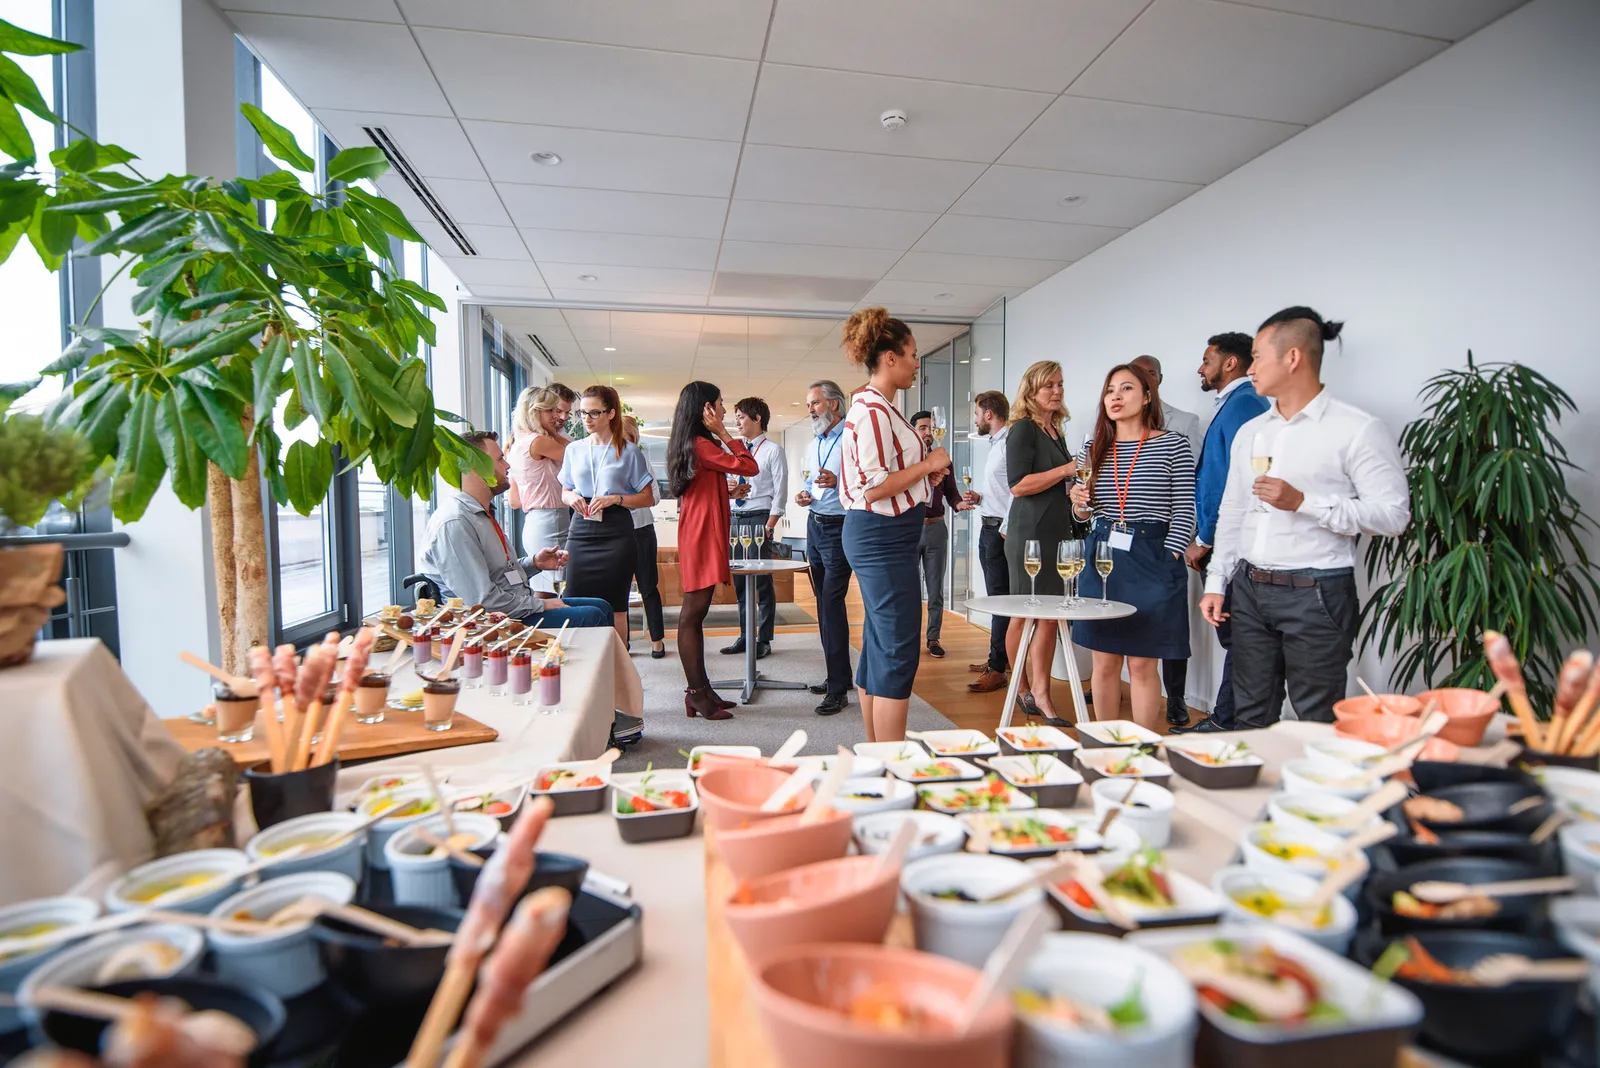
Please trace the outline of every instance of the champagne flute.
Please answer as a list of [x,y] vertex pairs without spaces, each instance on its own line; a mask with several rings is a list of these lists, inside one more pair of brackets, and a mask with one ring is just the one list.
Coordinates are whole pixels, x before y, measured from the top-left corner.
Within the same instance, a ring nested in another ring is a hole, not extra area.
[[807,492],[809,492],[811,485],[811,470],[807,468],[802,470],[802,482]]
[[941,406],[934,406],[931,410],[932,433],[936,446],[942,447],[946,435],[948,424],[946,410]]
[[736,528],[730,528],[729,542],[730,546],[730,557],[737,560],[737,552],[738,534]]
[[1073,608],[1077,603],[1075,585],[1071,593],[1067,593],[1066,584],[1070,579],[1075,584],[1076,575],[1083,567],[1083,541],[1075,539],[1064,539],[1058,543],[1057,560],[1056,565],[1058,574],[1063,579],[1064,597],[1061,608]]
[[764,525],[759,525],[754,530],[754,541],[757,552],[757,559],[763,558],[763,546],[766,536],[766,529]]
[[752,542],[752,537],[749,526],[742,526],[739,540],[742,547],[743,547],[745,560],[749,560],[749,552]]
[[[1258,476],[1267,475],[1271,470],[1273,461],[1271,445],[1265,433],[1257,432],[1253,437],[1252,443],[1251,462],[1252,471]],[[1268,505],[1258,497],[1252,504],[1252,510],[1263,512],[1268,511]]]
[[1113,549],[1108,540],[1096,543],[1095,567],[1102,580],[1102,599],[1099,607],[1105,608],[1109,607],[1109,576],[1113,569]]
[[1024,554],[1024,568],[1030,579],[1030,594],[1028,599],[1025,603],[1029,606],[1037,606],[1041,603],[1037,597],[1036,590],[1036,579],[1041,567],[1041,552],[1039,540],[1026,540]]
[[961,470],[961,479],[964,486],[969,491],[972,485],[972,470],[970,466],[963,466]]

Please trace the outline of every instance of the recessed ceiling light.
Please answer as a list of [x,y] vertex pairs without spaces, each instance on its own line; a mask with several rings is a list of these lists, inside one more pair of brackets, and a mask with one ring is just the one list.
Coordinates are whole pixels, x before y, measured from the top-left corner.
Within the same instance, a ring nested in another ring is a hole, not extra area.
[[791,401],[791,406],[799,406],[801,402],[796,401],[792,402]]
[[577,276],[579,281],[584,282],[593,282],[598,280],[596,275],[590,274],[581,274]]
[[620,375],[614,376],[615,381],[620,382],[624,380],[624,376]]
[[547,151],[530,152],[530,159],[536,163],[545,166],[556,166],[562,163],[562,157],[556,153]]
[[957,361],[961,364],[969,364],[971,360],[962,359],[964,360]]
[[1070,194],[1059,198],[1058,203],[1064,207],[1074,207],[1082,203],[1085,198],[1083,195],[1075,194]]
[[935,300],[945,300],[952,299],[954,294],[946,292],[935,294]]
[[610,352],[614,352],[618,350],[613,346],[605,346],[603,351]]
[[991,362],[991,358],[985,357],[984,358],[980,358],[980,362]]

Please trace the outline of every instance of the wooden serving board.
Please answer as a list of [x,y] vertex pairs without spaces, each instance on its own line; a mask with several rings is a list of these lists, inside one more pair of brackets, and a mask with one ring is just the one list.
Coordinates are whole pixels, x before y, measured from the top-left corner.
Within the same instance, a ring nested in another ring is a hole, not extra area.
[[[347,721],[340,740],[338,755],[342,763],[396,756],[430,750],[490,742],[499,738],[496,730],[459,712],[455,714],[451,729],[447,731],[429,731],[424,728],[422,710],[400,711],[386,709],[384,722],[368,725]],[[256,731],[252,741],[228,744],[218,742],[215,726],[198,724],[182,718],[164,721],[176,739],[189,751],[215,747],[225,749],[241,769],[268,760],[268,747],[258,716]]]

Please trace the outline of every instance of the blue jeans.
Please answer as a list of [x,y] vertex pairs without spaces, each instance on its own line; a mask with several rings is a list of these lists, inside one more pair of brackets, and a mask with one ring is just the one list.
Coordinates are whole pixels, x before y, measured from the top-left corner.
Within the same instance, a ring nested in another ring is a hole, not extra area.
[[577,597],[563,597],[564,608],[548,609],[540,613],[533,613],[524,617],[524,622],[537,623],[545,629],[556,629],[568,622],[574,627],[608,627],[613,625],[613,616],[610,602],[601,598]]

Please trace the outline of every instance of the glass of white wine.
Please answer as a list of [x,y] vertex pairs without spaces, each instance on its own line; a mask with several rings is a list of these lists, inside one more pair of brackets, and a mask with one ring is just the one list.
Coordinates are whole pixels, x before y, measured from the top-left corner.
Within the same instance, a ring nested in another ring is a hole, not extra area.
[[1024,551],[1024,568],[1030,579],[1030,594],[1028,599],[1025,603],[1029,606],[1037,606],[1041,603],[1036,594],[1036,579],[1041,567],[1041,548],[1038,540],[1026,540]]
[[[1075,607],[1077,603],[1075,584],[1076,576],[1083,568],[1083,541],[1075,539],[1064,539],[1058,543],[1056,566],[1057,572],[1063,581],[1064,597],[1060,607],[1065,608]],[[1073,584],[1072,590],[1068,591],[1067,584],[1070,580]]]
[[947,414],[945,408],[941,406],[935,406],[931,409],[932,419],[932,433],[936,446],[942,447],[948,427]]
[[[1252,439],[1251,467],[1256,476],[1264,476],[1270,473],[1272,465],[1271,445],[1265,434],[1257,432]],[[1257,511],[1267,511],[1268,507],[1265,502],[1257,498],[1254,506]]]
[[1105,608],[1109,606],[1109,576],[1113,569],[1113,549],[1108,540],[1096,543],[1095,567],[1102,580],[1102,599],[1099,607]]
[[744,552],[744,559],[749,560],[749,551],[752,544],[752,535],[749,527],[745,526],[741,528],[739,540]]
[[970,466],[963,466],[961,470],[961,479],[965,489],[970,490],[972,485],[972,470]]
[[763,547],[766,537],[766,530],[765,526],[756,526],[754,530],[753,538],[756,549],[757,559],[763,559]]
[[802,469],[802,484],[806,491],[809,492],[811,485],[811,469]]
[[730,557],[737,559],[737,554],[738,534],[736,528],[732,528],[729,535],[730,553]]

